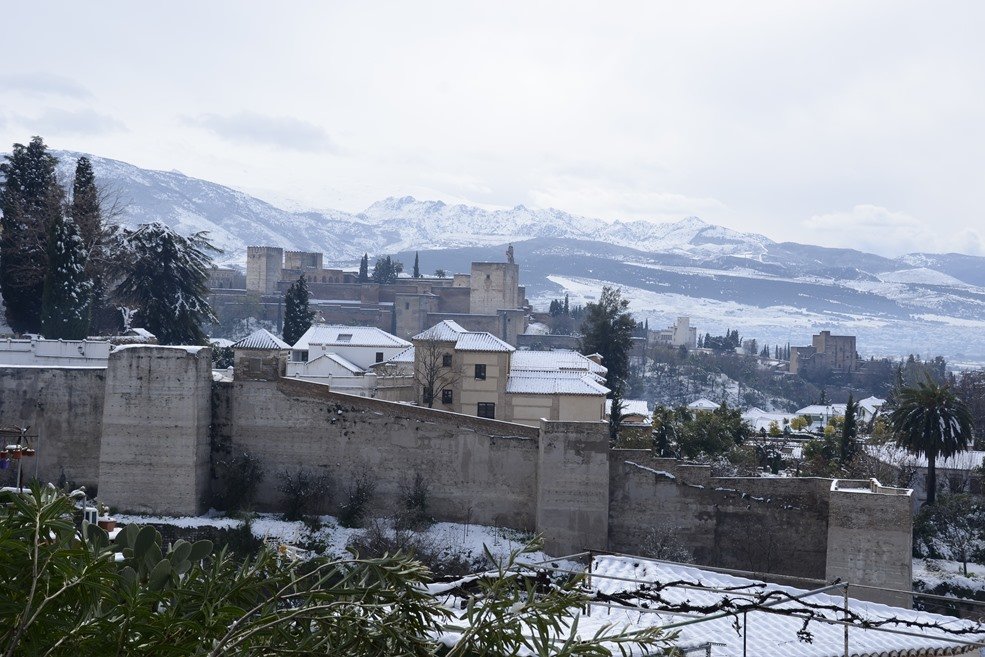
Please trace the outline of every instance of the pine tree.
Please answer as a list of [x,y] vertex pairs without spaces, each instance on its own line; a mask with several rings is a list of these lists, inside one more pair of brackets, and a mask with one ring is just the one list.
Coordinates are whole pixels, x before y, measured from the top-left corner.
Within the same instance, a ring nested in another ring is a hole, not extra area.
[[377,260],[372,276],[372,280],[379,284],[387,285],[396,283],[399,273],[403,271],[403,265],[399,261],[393,260],[390,256],[386,256]]
[[565,294],[563,306],[563,313],[566,317],[570,315],[569,295]]
[[78,228],[79,234],[87,250],[91,252],[102,240],[102,217],[99,196],[91,163],[87,157],[83,156],[77,160],[73,188],[73,193],[71,207],[71,215]]
[[858,431],[857,424],[857,416],[858,404],[854,402],[853,395],[849,392],[842,428],[842,432],[840,450],[840,459],[843,465],[849,462],[853,459],[857,450],[857,445],[856,440]]
[[106,272],[111,255],[109,251],[110,241],[114,230],[104,222],[101,200],[90,160],[84,156],[78,159],[76,166],[70,214],[77,226],[86,251],[86,274],[92,285],[90,307],[90,330],[96,332],[117,330],[119,326],[119,315],[108,298]]
[[368,261],[368,254],[364,254],[360,262],[358,277],[358,282],[363,283],[369,282]]
[[208,252],[216,250],[207,239],[204,231],[184,238],[162,222],[142,225],[135,229],[124,229],[118,236],[119,256],[113,275],[120,281],[114,291],[114,296],[121,302],[137,309],[137,322],[155,335],[161,344],[204,344],[207,339],[201,324],[217,321],[208,301],[208,273],[212,265]]
[[285,295],[285,318],[283,332],[283,338],[286,343],[293,345],[297,342],[311,326],[315,312],[309,310],[309,303],[310,295],[303,273],[297,281],[290,286]]
[[416,279],[421,277],[420,269],[419,264],[419,254],[415,251],[415,256],[412,274],[412,277]]
[[49,231],[47,265],[43,291],[41,327],[43,335],[48,339],[81,340],[89,334],[90,304],[92,285],[86,273],[86,249],[78,228],[71,217],[60,217],[53,222]]
[[42,138],[35,136],[28,145],[14,144],[11,153],[0,166],[0,211],[0,291],[5,305],[7,322],[15,332],[39,332],[41,325],[41,310],[47,254],[47,239],[50,227],[54,220],[61,216],[64,194],[56,179],[56,158],[48,152]]

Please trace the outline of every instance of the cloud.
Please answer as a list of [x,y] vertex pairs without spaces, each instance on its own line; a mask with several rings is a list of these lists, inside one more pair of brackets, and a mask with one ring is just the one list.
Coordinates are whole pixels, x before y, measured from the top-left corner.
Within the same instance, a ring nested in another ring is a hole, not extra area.
[[0,87],[9,92],[18,92],[25,95],[34,96],[58,96],[75,99],[88,99],[92,97],[91,93],[85,86],[70,78],[59,75],[47,73],[15,73],[0,75]]
[[92,135],[109,133],[126,130],[126,126],[120,121],[111,116],[97,112],[91,109],[71,110],[66,110],[58,108],[47,108],[35,117],[18,116],[16,122],[30,128],[31,134],[79,135]]
[[306,152],[325,152],[338,153],[338,148],[325,130],[315,124],[291,117],[277,117],[248,112],[241,112],[237,114],[222,116],[214,114],[207,114],[196,117],[186,117],[186,123],[205,129],[222,139],[232,142],[250,142],[261,145]]
[[914,252],[956,252],[977,255],[985,255],[985,241],[976,230],[970,228],[953,233],[942,227],[936,228],[924,221],[905,213],[870,204],[858,204],[848,210],[816,215],[802,222],[808,233],[803,240],[822,245],[852,248],[892,257]]

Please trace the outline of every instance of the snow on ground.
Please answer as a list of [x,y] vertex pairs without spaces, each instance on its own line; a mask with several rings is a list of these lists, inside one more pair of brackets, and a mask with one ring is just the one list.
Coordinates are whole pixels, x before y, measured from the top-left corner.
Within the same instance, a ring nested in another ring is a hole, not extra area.
[[[484,545],[498,559],[506,557],[509,553],[523,547],[533,536],[512,529],[471,524],[447,523],[442,522],[433,525],[423,532],[419,532],[419,536],[436,547],[471,558],[482,558]],[[293,545],[306,544],[324,544],[324,554],[341,554],[350,541],[364,534],[366,529],[350,529],[339,526],[336,518],[332,516],[320,516],[321,528],[313,531],[302,521],[286,521],[273,514],[257,514],[252,521],[251,529],[254,536],[269,542]],[[206,515],[191,517],[186,516],[178,517],[123,514],[114,515],[119,524],[161,524],[184,528],[192,528],[208,526],[223,529],[232,529],[241,525],[243,520],[230,518],[212,512]],[[537,551],[524,555],[523,560],[529,562],[543,561],[552,558],[544,552]]]
[[968,589],[985,591],[985,565],[968,562],[968,576],[963,575],[963,562],[957,561],[934,559],[913,559],[912,575],[916,588],[929,591],[943,584]]

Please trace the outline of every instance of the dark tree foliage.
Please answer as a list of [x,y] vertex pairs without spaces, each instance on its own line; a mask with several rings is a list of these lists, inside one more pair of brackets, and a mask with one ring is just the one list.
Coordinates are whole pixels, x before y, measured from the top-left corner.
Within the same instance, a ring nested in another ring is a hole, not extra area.
[[722,352],[733,351],[741,345],[741,339],[737,330],[727,330],[725,335],[721,336],[713,336],[706,334],[703,345],[706,348]]
[[311,326],[315,313],[309,309],[310,294],[303,273],[289,288],[285,295],[285,315],[283,331],[283,338],[286,343],[293,345],[297,342]]
[[676,431],[677,427],[675,413],[671,408],[664,406],[660,406],[654,410],[652,423],[653,429],[653,449],[657,457],[668,457],[673,455],[672,444],[676,443]]
[[368,261],[368,254],[364,254],[360,262],[358,277],[358,282],[363,283],[369,282]]
[[112,237],[116,228],[107,221],[103,211],[100,191],[97,186],[91,163],[87,157],[82,156],[77,161],[73,186],[72,200],[68,212],[75,222],[86,251],[86,273],[93,286],[90,298],[90,332],[119,330],[119,314],[112,304],[109,295],[107,271],[113,255],[110,250]]
[[612,391],[611,405],[609,415],[609,428],[610,442],[615,444],[619,437],[619,433],[623,423],[624,417],[623,413],[624,405],[621,390],[617,388]]
[[73,192],[70,213],[77,226],[82,240],[87,250],[91,251],[101,242],[103,235],[103,224],[100,200],[91,163],[87,157],[82,156],[77,161],[73,186]]
[[927,505],[933,505],[936,498],[936,459],[947,458],[967,448],[972,438],[971,415],[967,406],[949,386],[940,384],[928,377],[926,381],[915,386],[902,389],[898,394],[897,405],[890,417],[890,423],[898,444],[914,454],[926,456],[928,463],[927,486]]
[[676,431],[678,447],[681,453],[688,458],[695,458],[701,455],[713,457],[727,453],[733,448],[744,443],[751,435],[751,429],[741,416],[741,408],[729,407],[724,403],[712,412],[690,412],[686,408],[680,409],[675,413],[677,421]]
[[202,232],[186,237],[180,235],[171,228],[161,223],[143,224],[135,229],[124,229],[117,238],[120,256],[115,274],[119,281],[113,293],[120,302],[137,310],[137,323],[154,334],[161,344],[206,344],[206,336],[202,328],[203,323],[217,320],[208,302],[208,273],[212,265],[209,253],[217,251]]
[[419,254],[415,251],[415,256],[413,268],[412,273],[413,278],[422,278],[419,264]]
[[398,261],[394,260],[389,256],[377,259],[372,276],[372,280],[379,284],[388,285],[396,283],[399,273],[403,271],[403,265]]
[[618,288],[604,287],[597,303],[587,303],[586,314],[581,326],[582,335],[581,344],[582,353],[589,355],[598,352],[603,358],[603,364],[608,370],[606,377],[607,386],[613,390],[622,388],[629,374],[629,356],[636,323],[628,311],[628,300],[622,299]]
[[857,419],[858,407],[858,403],[854,401],[853,395],[849,392],[842,428],[840,447],[840,458],[842,463],[846,464],[853,459],[857,451],[857,445],[856,440],[858,432]]
[[47,339],[82,340],[88,335],[92,286],[86,274],[87,253],[83,240],[73,219],[69,217],[58,217],[53,221],[49,231],[47,264],[42,301],[42,318],[41,329]]
[[975,450],[985,450],[985,370],[963,372],[957,379],[955,385],[955,392],[967,405],[971,414],[972,424],[975,440]]
[[42,138],[35,136],[28,145],[14,144],[11,152],[0,165],[0,211],[0,288],[5,306],[7,322],[15,332],[38,332],[41,327],[41,310],[47,254],[47,237],[52,222],[62,215],[64,194],[56,179],[56,158],[48,152]]

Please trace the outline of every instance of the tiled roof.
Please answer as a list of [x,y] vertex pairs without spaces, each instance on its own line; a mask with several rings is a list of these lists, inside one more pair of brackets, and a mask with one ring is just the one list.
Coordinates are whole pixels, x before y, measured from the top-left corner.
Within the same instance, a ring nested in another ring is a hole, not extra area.
[[554,350],[552,351],[517,351],[511,358],[511,370],[537,370],[541,371],[556,370],[588,371],[604,377],[608,369],[601,365],[577,352],[569,350]]
[[339,346],[385,347],[409,347],[410,343],[400,338],[375,327],[370,327],[317,324],[309,328],[292,348],[296,350],[307,350],[312,345]]
[[457,340],[460,334],[467,332],[465,329],[453,320],[444,320],[422,332],[412,337],[412,340],[434,340],[448,342],[452,342]]
[[285,342],[266,330],[261,328],[255,331],[248,336],[236,342],[232,345],[234,349],[278,350],[288,350],[292,348]]
[[[739,618],[746,632],[736,632],[734,616],[714,618],[681,627],[678,646],[714,646],[713,655],[755,655],[759,657],[836,657],[844,654],[845,626],[815,621],[809,623],[810,640],[799,640],[798,633],[806,626],[802,617],[751,610]],[[776,591],[791,596],[803,595],[806,590],[721,574],[699,568],[636,558],[605,556],[594,559],[592,588],[609,595],[631,594],[642,587],[637,581],[663,584],[658,590],[661,603],[654,603],[652,599],[639,600],[648,608],[657,612],[661,607],[687,603],[696,607],[716,605],[742,587],[759,594]],[[849,608],[862,619],[873,621],[898,620],[882,626],[888,629],[912,633],[918,636],[888,633],[853,625],[849,630],[850,654],[871,657],[951,655],[970,654],[969,646],[947,641],[943,631],[907,626],[907,622],[939,623],[949,629],[967,631],[956,638],[966,642],[985,642],[985,628],[969,620],[853,599],[849,599]],[[604,610],[596,616],[583,617],[579,629],[590,634],[600,623],[627,624],[637,628],[681,622],[680,614]],[[803,601],[813,605],[811,615],[840,622],[844,598],[840,591],[813,594]],[[775,606],[779,610],[806,609],[801,602],[787,601]],[[626,578],[633,581],[622,581],[606,577]],[[626,603],[635,602],[631,596]]]
[[514,352],[515,348],[502,340],[491,334],[486,332],[464,332],[459,335],[454,348],[458,351],[506,352]]
[[552,372],[524,371],[511,372],[507,381],[506,392],[514,394],[535,394],[554,395],[558,394],[575,395],[605,396],[609,393],[609,389],[597,382],[592,375],[585,373],[551,371]]

